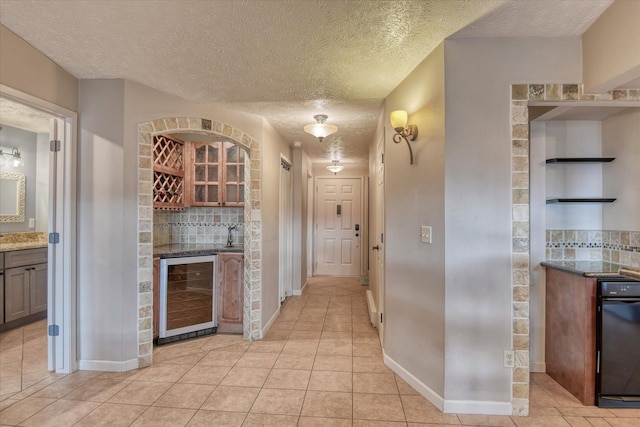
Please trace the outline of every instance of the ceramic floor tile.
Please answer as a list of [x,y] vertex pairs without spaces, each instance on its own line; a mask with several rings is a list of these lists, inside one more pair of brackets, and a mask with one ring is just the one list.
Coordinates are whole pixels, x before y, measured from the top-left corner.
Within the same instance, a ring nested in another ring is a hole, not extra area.
[[320,355],[328,355],[347,356],[351,357],[353,354],[353,346],[351,340],[342,340],[338,339],[334,340],[326,339],[328,340],[321,340],[318,347],[317,354]]
[[282,351],[283,354],[312,355],[315,355],[318,347],[318,342],[312,341],[288,341],[285,345]]
[[278,353],[263,353],[245,352],[235,365],[237,367],[264,368],[272,368],[276,361],[278,357]]
[[242,352],[232,352],[226,351],[212,350],[205,355],[198,363],[203,365],[222,366],[227,366],[231,367],[235,365],[237,361],[241,358],[244,353]]
[[306,416],[342,418],[347,418],[351,419],[353,415],[352,393],[331,392],[319,391],[308,391],[304,400],[304,404],[301,415]]
[[396,421],[405,421],[405,417],[402,404],[399,395],[365,394],[360,393],[353,393],[353,419]]
[[636,427],[640,426],[640,424],[639,420],[630,418],[604,418],[604,421],[611,425],[613,427]]
[[108,399],[110,403],[116,403],[140,405],[152,405],[165,391],[171,387],[172,383],[165,383],[142,381],[131,381],[126,387],[117,393],[112,398]]
[[310,380],[308,386],[308,390],[323,391],[346,392],[353,392],[353,380],[351,372],[325,371],[312,371]]
[[72,400],[89,401],[105,402],[118,392],[128,385],[128,382],[123,381],[95,378],[76,389],[72,392],[64,396],[64,399]]
[[322,331],[323,327],[323,322],[313,322],[297,321],[293,327],[293,331]]
[[82,418],[74,427],[99,427],[103,426],[116,427],[123,427],[131,425],[148,407],[140,405],[118,404],[104,403]]
[[517,427],[568,427],[571,425],[561,417],[557,416],[539,416],[535,417],[511,417]]
[[292,330],[289,336],[289,339],[294,340],[312,341],[316,342],[320,340],[321,335],[322,331],[310,331]]
[[352,419],[331,418],[315,417],[310,417],[300,416],[298,423],[298,427],[352,427]]
[[280,353],[284,347],[286,343],[285,341],[254,341],[251,345],[247,350],[247,352],[264,353]]
[[515,427],[515,425],[509,416],[483,415],[478,415],[460,414],[456,416],[463,425],[481,426],[504,427]]
[[177,381],[191,368],[188,366],[169,364],[155,364],[147,368],[142,369],[139,373],[131,378],[132,380],[136,380],[156,382],[165,382],[172,383]]
[[14,404],[0,412],[0,423],[11,425],[16,425],[48,406],[56,402],[56,399],[46,398],[28,397]]
[[262,389],[252,407],[250,412],[255,413],[289,415],[299,415],[305,398],[305,392],[300,390]]
[[236,427],[240,427],[245,419],[246,413],[199,410],[191,419],[187,425],[189,427],[209,427],[213,426]]
[[383,373],[388,373],[392,375],[393,371],[385,365],[381,357],[353,357],[353,371],[356,372]]
[[231,369],[231,367],[225,366],[215,366],[198,364],[194,366],[180,378],[179,383],[191,383],[198,384],[217,385],[221,382]]
[[300,390],[306,390],[309,382],[311,371],[307,370],[279,369],[272,369],[263,387],[264,388]]
[[100,402],[58,400],[22,422],[20,424],[28,427],[45,426],[58,427],[71,426],[100,405]]
[[147,427],[168,426],[177,427],[184,426],[188,423],[195,413],[197,411],[191,409],[156,407],[149,407],[132,425],[132,427]]
[[215,386],[211,385],[193,384],[174,384],[158,399],[154,402],[153,406],[157,406],[177,408],[195,409],[199,409],[215,389]]
[[395,375],[396,383],[400,394],[411,395],[419,395],[419,393],[410,385],[397,375]]
[[298,416],[265,414],[259,413],[249,413],[246,417],[244,422],[241,426],[246,427],[296,427],[298,422]]
[[234,367],[230,371],[225,377],[220,384],[227,386],[256,387],[262,387],[271,369],[261,368],[256,368]]
[[261,388],[218,386],[203,404],[201,409],[219,411],[248,412],[253,404]]
[[353,426],[356,427],[399,427],[408,425],[412,427],[444,427],[444,425],[432,424],[428,425],[422,424],[408,424],[404,422],[385,421],[365,420],[353,420]]
[[423,397],[422,396],[400,395],[407,422],[426,423],[457,424],[461,423],[455,414],[444,414],[437,408]]
[[353,358],[349,356],[320,355],[317,355],[313,366],[313,370],[332,371],[338,371],[351,372],[353,369]]
[[395,394],[399,394],[398,388],[394,374],[382,373],[383,374],[364,372],[353,372],[353,392],[366,393]]
[[285,353],[279,354],[279,356],[274,366],[274,369],[300,369],[311,370],[313,366],[315,358],[315,354],[301,355],[293,353],[289,354]]
[[570,427],[593,427],[593,426],[586,418],[582,417],[564,417],[564,420],[572,426]]

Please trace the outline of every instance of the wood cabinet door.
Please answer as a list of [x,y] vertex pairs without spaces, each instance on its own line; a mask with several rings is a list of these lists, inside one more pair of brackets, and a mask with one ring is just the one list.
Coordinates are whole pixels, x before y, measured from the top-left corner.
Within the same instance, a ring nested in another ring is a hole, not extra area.
[[[4,323],[4,271],[0,270],[0,325]],[[1,257],[3,255],[1,254],[0,254]]]
[[244,283],[243,254],[231,253],[218,254],[219,267],[218,274],[218,302],[217,306],[218,310],[217,316],[219,332],[227,332],[242,333],[244,294],[243,289]]
[[160,258],[154,258],[153,261],[153,338],[157,338],[159,335],[159,326],[160,294]]
[[30,275],[30,270],[26,267],[19,267],[5,270],[5,287],[4,291],[5,305],[5,323],[22,318],[30,314],[30,293],[29,289]]
[[186,182],[188,197],[188,206],[205,206],[209,207],[222,206],[223,197],[221,184],[222,180],[222,154],[220,142],[200,143],[194,143],[192,142],[188,144]]
[[224,146],[224,164],[223,175],[224,193],[223,206],[235,207],[244,206],[244,181],[246,151],[239,146],[225,141]]
[[30,281],[29,285],[30,291],[30,314],[38,313],[47,310],[47,301],[48,277],[47,264],[39,264],[34,266],[30,267]]

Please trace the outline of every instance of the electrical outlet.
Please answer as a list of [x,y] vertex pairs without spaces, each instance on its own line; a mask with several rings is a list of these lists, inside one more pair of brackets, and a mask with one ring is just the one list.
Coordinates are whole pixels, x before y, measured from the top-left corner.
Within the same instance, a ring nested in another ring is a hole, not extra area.
[[35,228],[35,218],[29,218],[28,228],[29,227],[31,229]]
[[507,368],[511,368],[515,367],[515,355],[513,350],[505,350],[503,356],[504,367]]
[[421,226],[421,242],[431,244],[432,242],[432,227],[430,226]]

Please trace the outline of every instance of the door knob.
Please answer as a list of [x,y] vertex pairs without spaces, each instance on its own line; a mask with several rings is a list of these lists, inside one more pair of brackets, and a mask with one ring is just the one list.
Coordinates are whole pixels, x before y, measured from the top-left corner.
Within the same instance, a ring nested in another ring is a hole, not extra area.
[[371,248],[374,250],[379,250],[380,248],[380,246],[378,245],[374,246]]

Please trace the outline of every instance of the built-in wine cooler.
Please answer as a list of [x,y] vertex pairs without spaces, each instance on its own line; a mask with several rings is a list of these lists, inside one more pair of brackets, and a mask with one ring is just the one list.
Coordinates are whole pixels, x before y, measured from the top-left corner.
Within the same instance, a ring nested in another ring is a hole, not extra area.
[[160,301],[160,326],[158,344],[162,344],[190,338],[212,334],[216,332],[216,258],[214,255],[161,259]]

